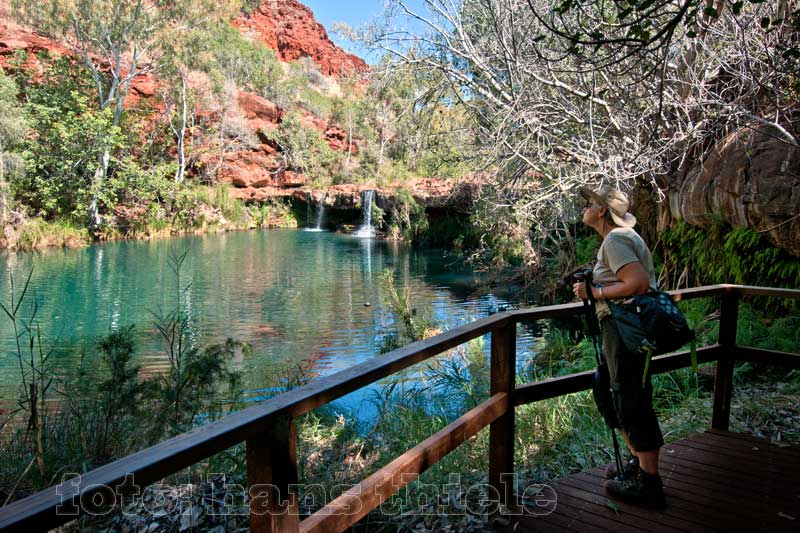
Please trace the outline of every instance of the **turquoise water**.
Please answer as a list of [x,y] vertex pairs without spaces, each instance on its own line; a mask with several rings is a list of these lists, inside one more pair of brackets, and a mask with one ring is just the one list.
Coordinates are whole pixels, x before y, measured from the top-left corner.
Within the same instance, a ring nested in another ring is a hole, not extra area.
[[[192,319],[192,341],[205,345],[230,337],[251,344],[252,355],[238,357],[236,363],[244,372],[248,397],[256,399],[263,395],[262,389],[276,369],[304,361],[310,363],[316,375],[326,375],[379,355],[380,341],[392,327],[393,318],[380,277],[386,269],[393,270],[397,289],[408,287],[415,307],[429,309],[433,318],[444,330],[461,325],[509,304],[507,297],[477,289],[471,271],[454,265],[441,251],[413,250],[399,244],[324,232],[318,233],[293,230],[265,230],[148,241],[112,243],[74,250],[49,250],[32,254],[11,254],[0,257],[0,298],[7,303],[10,297],[9,274],[19,287],[33,268],[30,293],[38,302],[38,316],[46,346],[55,346],[52,362],[59,373],[68,373],[77,368],[82,353],[89,358],[96,357],[95,341],[110,331],[134,323],[140,360],[144,373],[158,373],[166,367],[165,347],[153,325],[153,312],[175,309],[177,283],[167,261],[171,250],[188,253],[181,272],[183,283],[192,282],[182,301],[183,310]],[[9,320],[0,320],[0,399],[7,402],[18,395],[19,367],[14,351],[14,335]],[[518,346],[522,361],[537,340],[531,332],[520,327]],[[340,401],[340,405],[359,411],[366,396],[364,389]]]

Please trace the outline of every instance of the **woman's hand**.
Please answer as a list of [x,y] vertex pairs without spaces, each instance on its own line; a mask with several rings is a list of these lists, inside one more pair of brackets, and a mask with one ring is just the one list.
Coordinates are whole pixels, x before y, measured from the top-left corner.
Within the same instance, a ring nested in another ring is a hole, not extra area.
[[576,297],[582,300],[587,300],[588,298],[586,288],[586,284],[583,282],[577,282],[573,284],[573,292]]

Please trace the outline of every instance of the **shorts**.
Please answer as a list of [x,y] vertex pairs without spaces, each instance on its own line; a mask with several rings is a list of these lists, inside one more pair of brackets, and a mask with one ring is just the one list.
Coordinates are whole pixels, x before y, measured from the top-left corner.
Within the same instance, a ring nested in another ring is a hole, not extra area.
[[633,447],[638,453],[656,450],[664,444],[663,436],[652,404],[653,388],[649,375],[643,387],[642,382],[645,359],[644,355],[630,352],[626,349],[613,318],[608,316],[601,321],[603,351],[608,368],[614,408],[620,427],[626,432]]

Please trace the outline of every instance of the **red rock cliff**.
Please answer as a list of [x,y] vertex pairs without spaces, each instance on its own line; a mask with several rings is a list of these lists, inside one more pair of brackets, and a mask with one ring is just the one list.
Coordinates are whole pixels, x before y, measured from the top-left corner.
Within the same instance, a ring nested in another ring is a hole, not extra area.
[[362,72],[368,69],[367,64],[360,58],[341,49],[330,40],[324,27],[316,21],[311,10],[296,0],[262,0],[259,6],[250,13],[241,15],[232,23],[244,33],[252,35],[277,52],[280,59],[284,61],[292,61],[304,57],[310,57],[318,64],[322,74],[337,76],[350,72]]

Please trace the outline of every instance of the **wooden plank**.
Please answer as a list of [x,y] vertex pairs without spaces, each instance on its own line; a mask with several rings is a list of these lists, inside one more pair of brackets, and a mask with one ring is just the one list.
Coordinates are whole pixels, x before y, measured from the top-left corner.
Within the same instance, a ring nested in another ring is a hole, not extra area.
[[574,531],[569,528],[557,525],[548,521],[547,517],[526,515],[522,516],[517,515],[508,517],[509,525],[505,526],[494,524],[492,530],[498,533],[525,533],[529,532],[552,533],[562,533],[565,531]]
[[0,508],[0,530],[13,525],[20,528],[51,529],[73,518],[56,515],[56,507],[64,501],[71,501],[94,494],[106,487],[114,488],[122,483],[131,473],[139,486],[145,486],[233,446],[262,431],[273,420],[282,416],[296,417],[360,388],[488,332],[494,327],[501,326],[511,321],[510,313],[499,313],[402,348],[347,369],[318,379],[308,385],[292,390],[259,404],[229,415],[222,419],[178,436],[89,472],[81,478],[81,483],[70,483],[41,491],[29,497]]
[[516,323],[512,322],[504,327],[493,329],[491,337],[490,395],[507,394],[510,400],[511,406],[506,412],[491,423],[489,439],[489,485],[493,487],[500,496],[502,505],[510,505],[514,500],[513,492],[515,488],[513,481],[514,468],[515,412],[513,401],[515,382],[516,358]]
[[[751,489],[743,490],[735,488],[724,480],[719,481],[706,476],[692,476],[685,473],[684,466],[661,464],[661,474],[667,494],[672,497],[701,504],[717,511],[739,517],[743,520],[750,520],[755,517],[761,523],[768,523],[779,529],[785,527],[786,521],[778,517],[776,512],[771,511],[777,504],[791,508],[798,508],[799,500],[795,497],[774,496],[762,476],[753,479],[763,480],[759,483],[750,480]],[[602,476],[604,471],[592,470],[593,475]]]
[[276,421],[269,433],[248,438],[246,452],[250,500],[249,505],[249,524],[251,533],[290,533],[299,531],[299,510],[296,492],[289,489],[298,483],[296,450],[297,446],[295,422],[287,418]]
[[744,493],[752,492],[753,494],[766,495],[771,499],[776,499],[784,500],[784,494],[788,495],[789,492],[778,493],[775,488],[763,483],[756,488],[752,479],[731,478],[721,474],[717,471],[710,471],[699,467],[697,463],[677,457],[669,457],[664,459],[662,468],[666,470],[674,469],[688,479],[685,481],[697,484],[709,484],[705,481],[712,481],[717,489],[723,491],[728,489],[733,490],[740,491]]
[[572,497],[562,490],[560,484],[556,484],[555,489],[558,495],[558,500],[557,505],[553,513],[547,516],[549,518],[559,516],[579,522],[581,525],[575,524],[579,531],[609,531],[623,533],[640,533],[644,530],[613,519],[605,514],[591,512],[596,510],[596,505],[581,499]]
[[800,478],[800,465],[787,464],[769,453],[762,450],[753,450],[750,456],[743,452],[717,447],[715,450],[713,445],[693,440],[683,440],[681,445],[692,449],[702,453],[713,453],[715,457],[734,465],[738,462],[744,462],[748,466],[743,470],[748,471],[761,471],[767,473],[784,473],[793,475]]
[[418,477],[423,472],[461,444],[502,415],[510,408],[510,399],[507,393],[499,393],[490,398],[418,445],[411,449],[352,488],[300,523],[300,531],[325,533],[345,530],[357,522],[393,494]]
[[792,503],[794,498],[792,485],[785,480],[772,478],[768,481],[760,480],[758,488],[752,486],[756,484],[754,478],[730,477],[723,471],[679,457],[670,457],[663,462],[668,468],[673,467],[682,472],[688,477],[696,478],[699,485],[703,479],[711,479],[721,485],[727,485],[723,489],[743,491],[768,496],[770,500],[780,501],[786,504]]
[[514,399],[516,406],[523,405],[534,402],[591,389],[594,382],[594,371],[587,371],[578,373],[549,379],[542,381],[517,386],[515,390]]
[[707,530],[720,530],[719,526],[716,526],[708,521],[685,513],[679,508],[673,505],[669,505],[663,509],[651,509],[641,506],[637,506],[613,499],[605,493],[605,477],[595,476],[588,472],[583,472],[569,476],[563,481],[575,487],[579,487],[588,492],[593,492],[606,501],[606,505],[611,502],[618,506],[623,515],[630,513],[639,516],[647,516],[664,524],[670,524],[673,520],[682,522],[681,527],[688,531],[695,531],[701,527]]
[[743,440],[749,443],[750,446],[769,446],[775,449],[775,453],[787,457],[800,457],[800,448],[788,445],[785,443],[777,444],[764,437],[760,437],[747,433],[733,433],[728,431],[716,430],[711,428],[702,433],[692,435],[698,439],[707,440],[721,446],[743,446],[736,442]]
[[[589,492],[582,488],[575,487],[569,484],[569,477],[555,483],[555,489],[558,496],[557,506],[561,506],[566,497],[583,502],[583,507],[588,512],[600,516],[617,524],[612,530],[617,531],[633,528],[637,530],[649,531],[653,533],[664,533],[675,532],[676,526],[666,526],[661,523],[662,515],[656,512],[648,514],[647,518],[622,512],[618,513],[608,506],[608,496],[600,495],[595,492]],[[686,531],[692,531],[687,527],[677,528]]]
[[737,346],[734,352],[736,360],[760,363],[796,369],[800,369],[800,354],[771,350],[748,347]]
[[[518,386],[515,390],[514,401],[517,406],[591,389],[594,382],[594,371],[587,371],[554,378],[538,382]],[[663,373],[691,366],[690,350],[654,357],[651,363],[651,370],[653,374]],[[698,362],[702,363],[716,360],[719,354],[720,346],[717,344],[697,349]]]
[[738,519],[746,522],[754,521],[763,526],[768,525],[770,531],[782,531],[793,532],[794,528],[787,528],[786,520],[779,517],[773,509],[779,503],[765,494],[758,494],[752,491],[744,493],[731,490],[730,486],[705,483],[708,479],[696,478],[682,479],[678,473],[664,478],[664,486],[668,497],[688,500]]
[[757,467],[786,472],[796,472],[800,479],[800,462],[794,461],[787,461],[776,452],[779,448],[767,444],[761,445],[753,443],[745,447],[736,447],[722,446],[708,439],[701,439],[691,435],[680,441],[681,445],[688,446],[720,457],[724,457],[733,462],[744,461]]
[[777,288],[753,286],[734,285],[734,288],[737,293],[744,296],[767,296],[781,298],[800,298],[800,290],[783,288]]
[[509,312],[514,322],[530,321],[535,320],[546,319],[563,318],[579,314],[584,312],[584,307],[582,303],[578,302],[571,303],[514,310]]
[[736,336],[739,298],[738,294],[732,293],[725,293],[722,298],[720,313],[719,346],[721,346],[718,358],[714,387],[714,395],[712,413],[712,427],[716,429],[727,430],[729,426],[731,400],[733,389],[733,374],[735,359]]
[[[578,301],[572,303],[538,307],[527,309],[514,310],[509,312],[514,321],[526,321],[544,319],[563,318],[584,312],[584,305]],[[732,285],[712,285],[672,291],[667,291],[673,298],[676,301],[686,300],[720,295],[727,291],[732,293],[735,287]]]
[[719,284],[719,285],[704,286],[678,290],[669,291],[665,291],[671,295],[674,301],[678,301],[715,296],[722,294],[727,290],[731,290],[732,286]]
[[[787,500],[781,495],[773,497],[774,490],[765,484],[755,484],[750,481],[743,483],[721,478],[716,478],[708,475],[704,472],[693,469],[690,462],[665,460],[660,463],[660,471],[662,479],[681,483],[695,488],[688,493],[717,494],[731,494],[731,502],[738,502],[743,505],[751,501],[760,501]],[[794,503],[795,498],[789,494],[787,503]]]
[[[614,501],[619,506],[620,516],[627,520],[629,517],[646,521],[652,524],[653,531],[663,532],[673,530],[694,532],[703,526],[679,517],[666,517],[661,511],[627,503]],[[609,512],[614,513],[608,505],[611,500],[605,492],[604,486],[600,486],[572,475],[558,481],[558,486],[567,486],[577,494],[580,494],[582,498],[595,504],[606,508]]]
[[[719,475],[729,478],[752,480],[771,472],[780,472],[774,471],[759,464],[751,464],[746,461],[733,459],[715,454],[711,454],[704,450],[702,451],[680,442],[674,442],[664,448],[665,455],[680,458],[707,467],[712,467],[720,470]],[[770,483],[777,483],[789,487],[794,484],[794,480],[788,480],[792,471],[784,471],[787,475],[768,479]]]
[[[728,531],[736,530],[737,526],[746,526],[748,520],[733,518],[730,514],[706,507],[684,497],[680,492],[665,487],[666,506],[661,512],[665,517],[665,523],[674,518],[684,518],[689,521],[694,522],[707,528]],[[604,475],[587,472],[574,476],[595,484],[602,490],[606,480]]]
[[553,512],[544,516],[536,517],[535,520],[552,524],[558,526],[562,531],[565,530],[575,531],[581,533],[585,532],[602,533],[613,530],[597,525],[590,521],[588,521],[580,510],[567,505],[563,505],[559,504]]
[[[782,509],[790,514],[795,514],[800,511],[800,491],[794,495],[787,495],[781,492],[776,496],[775,491],[768,488],[769,483],[763,476],[754,476],[749,482],[750,488],[739,489],[724,480],[716,480],[704,475],[693,476],[688,474],[690,466],[680,465],[676,469],[674,464],[666,464],[662,463],[660,469],[666,493],[669,499],[678,499],[698,504],[713,510],[713,514],[737,517],[735,523],[753,521],[762,526],[768,526],[768,531],[793,531],[797,529],[790,527],[787,520],[779,516],[777,512]],[[591,473],[598,477],[604,477],[604,470],[594,469]]]

